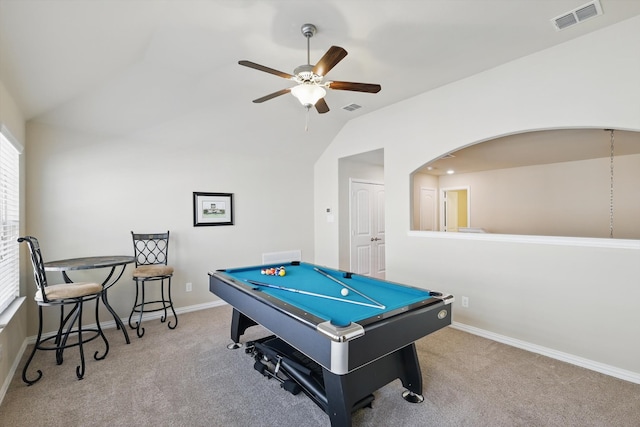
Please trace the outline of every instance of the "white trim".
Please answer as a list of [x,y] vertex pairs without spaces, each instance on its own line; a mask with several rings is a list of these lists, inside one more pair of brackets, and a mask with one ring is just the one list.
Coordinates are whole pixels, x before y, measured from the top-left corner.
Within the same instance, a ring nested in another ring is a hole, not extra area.
[[[21,347],[18,352],[18,356],[14,360],[0,389],[0,405],[11,383],[22,356],[27,346],[27,341],[24,340]],[[26,297],[17,297],[0,315],[0,332],[8,324],[18,311],[25,301]]]
[[411,237],[430,238],[452,239],[469,240],[481,240],[499,242],[522,243],[526,243],[567,246],[588,247],[597,247],[621,249],[631,249],[640,250],[640,240],[624,239],[598,238],[565,237],[553,236],[515,235],[484,233],[454,233],[423,231],[416,231],[412,230],[407,232],[407,236]]
[[4,311],[0,312],[0,333],[3,329],[8,324],[18,311],[24,302],[26,298],[24,297],[18,297],[14,299]]
[[[640,384],[640,374],[603,364],[551,349],[497,334],[477,328],[456,322],[453,322],[450,327],[508,345],[519,348],[582,367],[614,377],[638,384]],[[32,336],[25,339],[15,359],[0,391],[0,405],[3,400],[19,364],[26,349],[29,344],[34,344],[36,337]],[[185,307],[177,309],[175,313],[179,314],[227,305],[229,304],[223,300],[217,300],[212,302]],[[116,327],[115,321],[110,321],[100,325],[105,329]],[[160,317],[161,313],[147,317],[147,319]],[[123,323],[128,321],[128,318],[122,318]],[[90,327],[93,325],[86,325]]]
[[24,149],[23,145],[18,141],[4,124],[0,122],[0,133],[2,133],[7,140],[11,143],[18,152],[19,154],[23,154]]
[[17,353],[17,355],[12,364],[8,372],[4,382],[0,391],[0,406],[12,381],[19,364],[26,349],[28,344],[26,338],[22,343],[21,347]]
[[453,321],[451,327],[469,333],[514,347],[545,356],[610,376],[634,383],[640,384],[640,373],[629,371],[577,356],[509,337]]
[[[227,304],[222,300],[217,300],[217,301],[189,306],[176,309],[176,315],[221,306]],[[160,312],[143,313],[143,321],[147,320],[156,319],[164,316],[164,312],[160,311]],[[101,322],[101,329],[108,329],[116,327],[115,319],[105,322]],[[29,338],[30,340],[30,344],[35,343],[36,336],[33,336]],[[128,321],[128,316],[120,319],[126,325]],[[91,325],[87,325],[87,328],[95,327],[95,323]],[[52,335],[53,333],[48,334]]]
[[471,227],[471,201],[470,186],[457,186],[441,188],[440,187],[438,195],[439,215],[439,230],[445,230],[445,220],[444,207],[446,200],[445,193],[448,191],[454,191],[467,190],[467,227]]
[[[175,309],[177,315],[190,312],[226,305],[227,303],[222,300],[219,300],[208,303],[199,304]],[[163,311],[157,312],[143,313],[143,321],[146,320],[156,319],[165,315]],[[100,322],[101,329],[110,329],[116,327],[115,319],[104,322]],[[37,336],[35,335],[25,338],[26,345],[35,344]],[[52,331],[47,333],[43,333],[42,338],[46,338],[54,335],[57,331]],[[126,326],[128,320],[128,316],[120,319]],[[95,328],[97,324],[82,325],[87,328]]]
[[349,178],[349,188],[351,189],[352,182],[353,183],[358,183],[376,185],[380,185],[385,186],[384,182],[377,181],[373,180],[356,178]]

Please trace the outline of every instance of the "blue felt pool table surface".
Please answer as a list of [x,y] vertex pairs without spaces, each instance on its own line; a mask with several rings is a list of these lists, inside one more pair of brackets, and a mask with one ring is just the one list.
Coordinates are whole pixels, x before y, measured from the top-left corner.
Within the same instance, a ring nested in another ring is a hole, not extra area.
[[[271,276],[260,273],[263,269],[271,267],[281,267],[277,264],[224,270],[226,274],[262,292],[336,325],[347,325],[352,322],[357,323],[362,320],[385,314],[432,298],[430,291],[373,278],[354,274],[301,262],[298,266],[288,263],[283,265],[287,274],[283,276]],[[345,297],[341,293],[343,286],[315,270],[319,269],[349,286],[369,298],[368,299],[351,290]],[[278,289],[267,286],[260,286],[260,283],[287,289]],[[382,307],[374,303],[379,303]]]

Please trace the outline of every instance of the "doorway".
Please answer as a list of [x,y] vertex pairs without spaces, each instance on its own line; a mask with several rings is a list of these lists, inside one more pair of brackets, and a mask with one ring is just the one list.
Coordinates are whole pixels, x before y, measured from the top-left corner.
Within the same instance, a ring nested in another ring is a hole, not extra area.
[[384,184],[353,180],[350,183],[350,271],[360,274],[381,279],[385,279],[385,221],[384,210],[385,203]]
[[460,228],[470,227],[470,214],[469,191],[469,187],[460,187],[458,188],[447,188],[441,189],[440,206],[440,227],[441,231],[450,232],[458,232]]

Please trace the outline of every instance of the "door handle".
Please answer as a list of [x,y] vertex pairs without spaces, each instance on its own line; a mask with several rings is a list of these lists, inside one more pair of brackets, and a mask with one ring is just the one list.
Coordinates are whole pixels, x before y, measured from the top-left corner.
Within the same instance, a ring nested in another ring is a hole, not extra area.
[[375,237],[373,237],[371,239],[372,243],[374,241],[378,241],[383,239]]

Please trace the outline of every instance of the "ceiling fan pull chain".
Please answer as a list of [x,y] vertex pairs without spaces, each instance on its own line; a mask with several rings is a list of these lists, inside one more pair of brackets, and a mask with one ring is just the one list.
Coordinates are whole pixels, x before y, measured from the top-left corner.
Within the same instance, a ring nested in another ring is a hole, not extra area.
[[309,131],[308,130],[309,116],[310,107],[306,107],[306,111],[305,128],[305,132]]

